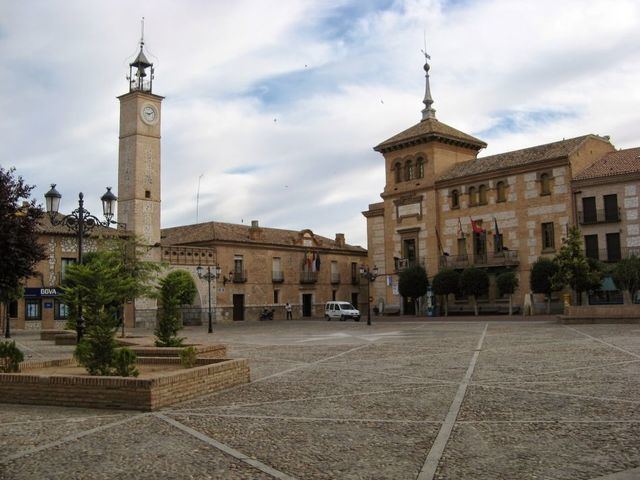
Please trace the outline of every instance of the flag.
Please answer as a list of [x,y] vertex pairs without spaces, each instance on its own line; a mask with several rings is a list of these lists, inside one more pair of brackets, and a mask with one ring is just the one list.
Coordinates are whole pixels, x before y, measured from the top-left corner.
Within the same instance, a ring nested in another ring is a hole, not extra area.
[[476,221],[475,221],[469,217],[470,219],[471,224],[473,232],[477,234],[481,234],[485,232],[485,231],[481,226],[477,225]]
[[494,236],[495,246],[495,252],[499,252],[503,251],[502,238],[501,234],[500,234],[496,218],[494,217],[495,232]]
[[444,253],[439,235],[438,229],[437,228],[435,229],[437,240],[438,249],[441,255],[444,254]]

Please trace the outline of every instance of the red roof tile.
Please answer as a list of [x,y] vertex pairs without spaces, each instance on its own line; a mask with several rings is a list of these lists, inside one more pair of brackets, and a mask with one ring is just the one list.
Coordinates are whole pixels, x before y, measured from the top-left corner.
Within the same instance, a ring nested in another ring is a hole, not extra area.
[[640,173],[640,147],[636,147],[608,153],[599,160],[576,176],[573,180],[581,180],[635,173]]

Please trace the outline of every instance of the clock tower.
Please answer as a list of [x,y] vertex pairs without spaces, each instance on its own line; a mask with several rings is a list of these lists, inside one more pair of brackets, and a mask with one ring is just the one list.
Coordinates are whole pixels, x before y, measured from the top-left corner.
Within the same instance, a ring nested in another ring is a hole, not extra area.
[[[160,238],[161,166],[161,103],[164,97],[153,94],[152,87],[154,72],[153,64],[148,60],[144,52],[144,42],[141,38],[139,54],[131,64],[128,78],[129,92],[119,97],[120,109],[118,178],[118,222],[126,224],[126,229],[135,235],[144,244],[150,246],[159,246]],[[156,260],[150,250],[150,260]],[[159,250],[157,254],[159,261]]]

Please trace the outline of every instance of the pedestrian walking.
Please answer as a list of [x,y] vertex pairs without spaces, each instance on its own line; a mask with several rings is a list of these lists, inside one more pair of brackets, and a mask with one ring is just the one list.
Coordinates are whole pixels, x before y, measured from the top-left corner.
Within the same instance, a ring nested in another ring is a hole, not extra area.
[[292,307],[288,302],[285,304],[286,318],[288,320],[292,320]]

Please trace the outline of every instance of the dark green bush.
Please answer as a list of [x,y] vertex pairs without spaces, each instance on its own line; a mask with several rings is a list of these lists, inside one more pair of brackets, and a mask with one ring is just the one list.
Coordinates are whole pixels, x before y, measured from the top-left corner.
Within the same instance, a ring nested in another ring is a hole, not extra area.
[[16,345],[14,340],[10,342],[0,342],[0,372],[5,373],[12,373],[19,372],[19,363],[24,360],[24,356],[21,350]]
[[191,368],[196,365],[197,359],[197,352],[193,345],[185,348],[180,351],[180,359],[181,365],[185,368]]
[[121,348],[115,351],[113,358],[113,364],[114,374],[118,376],[127,377],[131,376],[136,377],[139,375],[139,371],[135,366],[137,355],[131,350],[127,348]]

